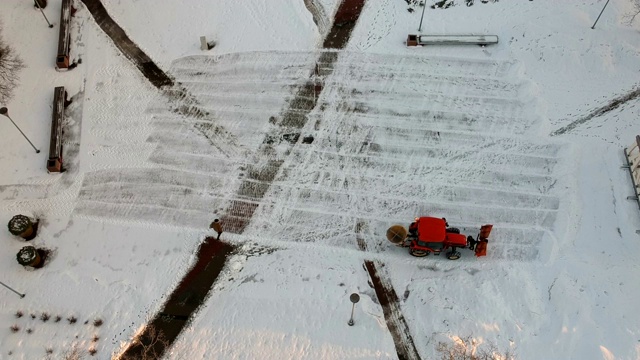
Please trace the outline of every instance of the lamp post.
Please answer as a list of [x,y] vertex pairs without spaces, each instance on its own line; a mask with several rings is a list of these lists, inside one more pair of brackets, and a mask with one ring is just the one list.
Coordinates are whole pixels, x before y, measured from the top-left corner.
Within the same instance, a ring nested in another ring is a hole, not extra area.
[[604,11],[609,2],[609,0],[607,0],[604,6],[601,11],[596,20],[591,28],[591,29],[595,29],[596,24]]
[[34,2],[42,14],[45,19],[47,23],[49,28],[53,28],[53,26],[49,21],[44,12],[41,6],[40,5],[39,0],[35,0]]
[[24,298],[25,296],[25,294],[20,293],[15,290],[7,285],[1,282],[0,283],[0,284],[13,292],[20,296],[20,298]]
[[23,136],[26,139],[36,152],[37,153],[41,152],[39,151],[27,137],[22,131],[11,118],[9,115],[8,110],[6,107],[2,107],[1,109],[0,107],[0,115],[3,115],[7,117],[20,132]]
[[356,293],[352,293],[350,296],[350,300],[352,303],[352,308],[350,320],[348,321],[348,325],[353,327],[354,323],[353,317],[355,305],[359,300],[360,299],[358,294]]
[[418,31],[420,32],[421,30],[421,28],[423,20],[424,14],[426,8],[426,4],[423,0],[423,8],[420,22]]

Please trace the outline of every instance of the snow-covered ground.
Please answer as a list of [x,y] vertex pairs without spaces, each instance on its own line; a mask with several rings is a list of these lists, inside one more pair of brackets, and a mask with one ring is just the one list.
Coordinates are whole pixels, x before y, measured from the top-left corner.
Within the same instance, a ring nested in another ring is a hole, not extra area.
[[[368,0],[347,47],[334,62],[321,62],[319,50],[339,1],[191,1],[187,4],[151,1],[104,1],[104,5],[132,40],[190,93],[209,115],[197,119],[173,111],[180,105],[155,89],[115,47],[79,0],[72,24],[72,57],[83,61],[74,71],[59,73],[53,69],[59,27],[50,29],[28,1],[0,1],[1,35],[27,63],[12,101],[2,105],[42,152],[37,155],[9,121],[1,121],[0,223],[21,212],[42,219],[35,244],[54,250],[43,269],[26,270],[15,262],[15,254],[25,244],[4,231],[0,281],[28,295],[22,299],[3,288],[0,300],[0,359],[41,359],[49,348],[55,360],[76,343],[84,352],[93,347],[98,359],[110,359],[154,314],[193,262],[195,249],[208,233],[208,223],[239,199],[260,203],[242,235],[223,233],[223,239],[248,250],[232,256],[203,306],[169,352],[167,359],[394,359],[398,355],[363,262],[375,259],[401,299],[401,309],[421,359],[436,358],[435,344],[466,336],[515,351],[520,359],[640,359],[640,316],[634,308],[640,293],[637,287],[640,217],[637,204],[625,198],[633,192],[628,173],[620,168],[623,150],[640,131],[638,98],[555,137],[550,135],[638,86],[640,63],[640,20],[626,24],[632,1],[611,2],[594,30],[590,29],[605,1],[542,1],[494,2],[425,11],[422,34],[479,33],[499,35],[500,44],[483,48],[454,46],[404,47],[406,35],[417,32],[421,9],[410,13],[404,0]],[[386,228],[421,215],[443,216],[466,234],[475,235],[481,223],[495,224],[487,257],[475,258],[469,250],[455,263],[443,257],[415,258],[385,240]],[[267,152],[260,146],[267,136],[284,135],[276,126],[297,103],[296,92],[311,78],[324,86],[300,133],[314,136],[313,144],[278,142]],[[46,173],[53,87],[63,85],[74,99],[68,110],[65,155],[69,170],[61,175]],[[277,173],[265,192],[244,186],[253,166],[277,163]],[[57,26],[61,1],[51,0],[44,12]],[[353,327],[347,326],[353,292],[360,294]],[[206,53],[198,48],[202,34],[218,44]],[[360,251],[356,238],[363,239],[367,252]],[[43,312],[53,317],[45,323],[39,319]]]

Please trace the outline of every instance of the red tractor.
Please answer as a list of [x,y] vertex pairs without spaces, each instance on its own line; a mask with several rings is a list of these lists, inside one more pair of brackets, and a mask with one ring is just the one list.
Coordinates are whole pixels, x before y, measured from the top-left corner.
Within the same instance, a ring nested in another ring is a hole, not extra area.
[[409,247],[409,253],[414,256],[419,257],[427,256],[431,253],[438,256],[442,251],[450,250],[446,252],[447,259],[456,260],[460,258],[461,254],[457,249],[460,248],[468,248],[475,251],[475,256],[485,256],[489,235],[492,229],[492,225],[483,225],[476,239],[471,236],[467,236],[460,234],[460,230],[449,226],[445,218],[425,217],[420,217],[410,224],[408,234],[402,226],[394,225],[387,232],[388,239],[400,246]]

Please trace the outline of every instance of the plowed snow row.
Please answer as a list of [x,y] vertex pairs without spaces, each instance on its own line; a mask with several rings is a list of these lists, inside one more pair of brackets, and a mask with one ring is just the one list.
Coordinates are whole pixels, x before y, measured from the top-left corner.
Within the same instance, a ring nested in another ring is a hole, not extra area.
[[[496,224],[490,257],[528,261],[538,260],[540,242],[554,226],[560,205],[556,186],[563,159],[563,145],[556,143],[542,143],[529,140],[530,129],[538,122],[530,84],[518,77],[520,66],[513,62],[436,58],[430,59],[384,55],[342,53],[336,65],[321,62],[317,53],[260,52],[214,57],[188,57],[174,62],[175,80],[195,97],[198,107],[209,113],[202,117],[179,114],[180,101],[167,105],[147,104],[153,117],[148,143],[157,146],[149,158],[157,169],[133,169],[87,174],[76,213],[130,221],[163,221],[170,225],[201,228],[231,200],[260,204],[244,234],[269,242],[312,242],[319,245],[352,248],[356,219],[367,222],[366,246],[372,252],[385,252],[388,247],[383,241],[385,228],[394,223],[405,223],[417,215],[442,216],[472,234],[481,223]],[[274,139],[271,151],[257,148],[271,140],[265,134],[286,135],[286,119],[298,105],[308,119],[300,134],[294,118],[290,121],[300,138]],[[310,81],[323,87],[322,93],[295,93],[294,89]],[[268,170],[270,161],[276,177],[249,173],[253,169]],[[118,131],[107,135],[126,137],[130,126],[124,123]],[[240,188],[236,194],[219,193],[218,188]],[[216,137],[230,134],[237,142],[219,141]],[[312,144],[301,143],[304,135],[314,135]],[[274,125],[281,120],[285,127],[274,132]],[[320,95],[317,107],[312,97]],[[307,116],[303,110],[314,107]]]

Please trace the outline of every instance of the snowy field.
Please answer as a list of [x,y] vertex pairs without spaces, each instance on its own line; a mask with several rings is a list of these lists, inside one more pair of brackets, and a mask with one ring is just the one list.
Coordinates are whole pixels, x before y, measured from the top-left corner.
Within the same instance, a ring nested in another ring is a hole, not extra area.
[[[164,358],[170,359],[398,359],[380,302],[362,263],[372,260],[400,297],[400,308],[421,360],[439,358],[435,345],[471,335],[483,347],[491,343],[524,359],[640,359],[640,316],[637,311],[640,240],[638,203],[626,199],[633,191],[621,152],[640,132],[640,100],[634,99],[603,115],[579,121],[615,98],[636,90],[640,73],[640,18],[629,24],[632,0],[610,2],[595,29],[590,29],[605,1],[557,1],[481,2],[425,11],[422,34],[489,34],[500,36],[498,45],[405,47],[406,34],[416,34],[422,7],[410,13],[404,0],[368,0],[345,50],[321,50],[339,0],[211,1],[165,4],[150,0],[102,1],[114,20],[178,85],[170,91],[159,91],[120,53],[79,0],[72,21],[71,57],[83,62],[71,72],[54,70],[61,0],[50,0],[44,14],[56,25],[52,30],[28,1],[0,1],[1,36],[26,62],[12,100],[3,106],[42,152],[37,155],[10,122],[1,119],[0,223],[19,213],[41,218],[38,237],[30,243],[53,250],[44,268],[30,271],[16,263],[15,254],[25,243],[4,230],[0,280],[27,295],[23,298],[0,288],[0,359],[62,359],[64,352],[76,345],[89,358],[112,359],[154,315],[194,261],[195,252],[214,218],[226,216],[231,204],[252,203],[258,207],[239,220],[248,224],[241,232],[222,234],[222,239],[238,246],[205,302]],[[481,224],[494,224],[487,257],[476,258],[466,249],[458,262],[441,257],[416,258],[385,240],[386,228],[426,215],[444,217],[465,234],[475,236]],[[66,173],[49,175],[46,170],[53,87],[64,85],[73,101],[66,111],[65,138]],[[348,326],[351,293],[359,293],[353,328]],[[211,51],[200,51],[198,37],[204,35],[218,44]],[[189,111],[194,102],[203,113],[195,117]]]

